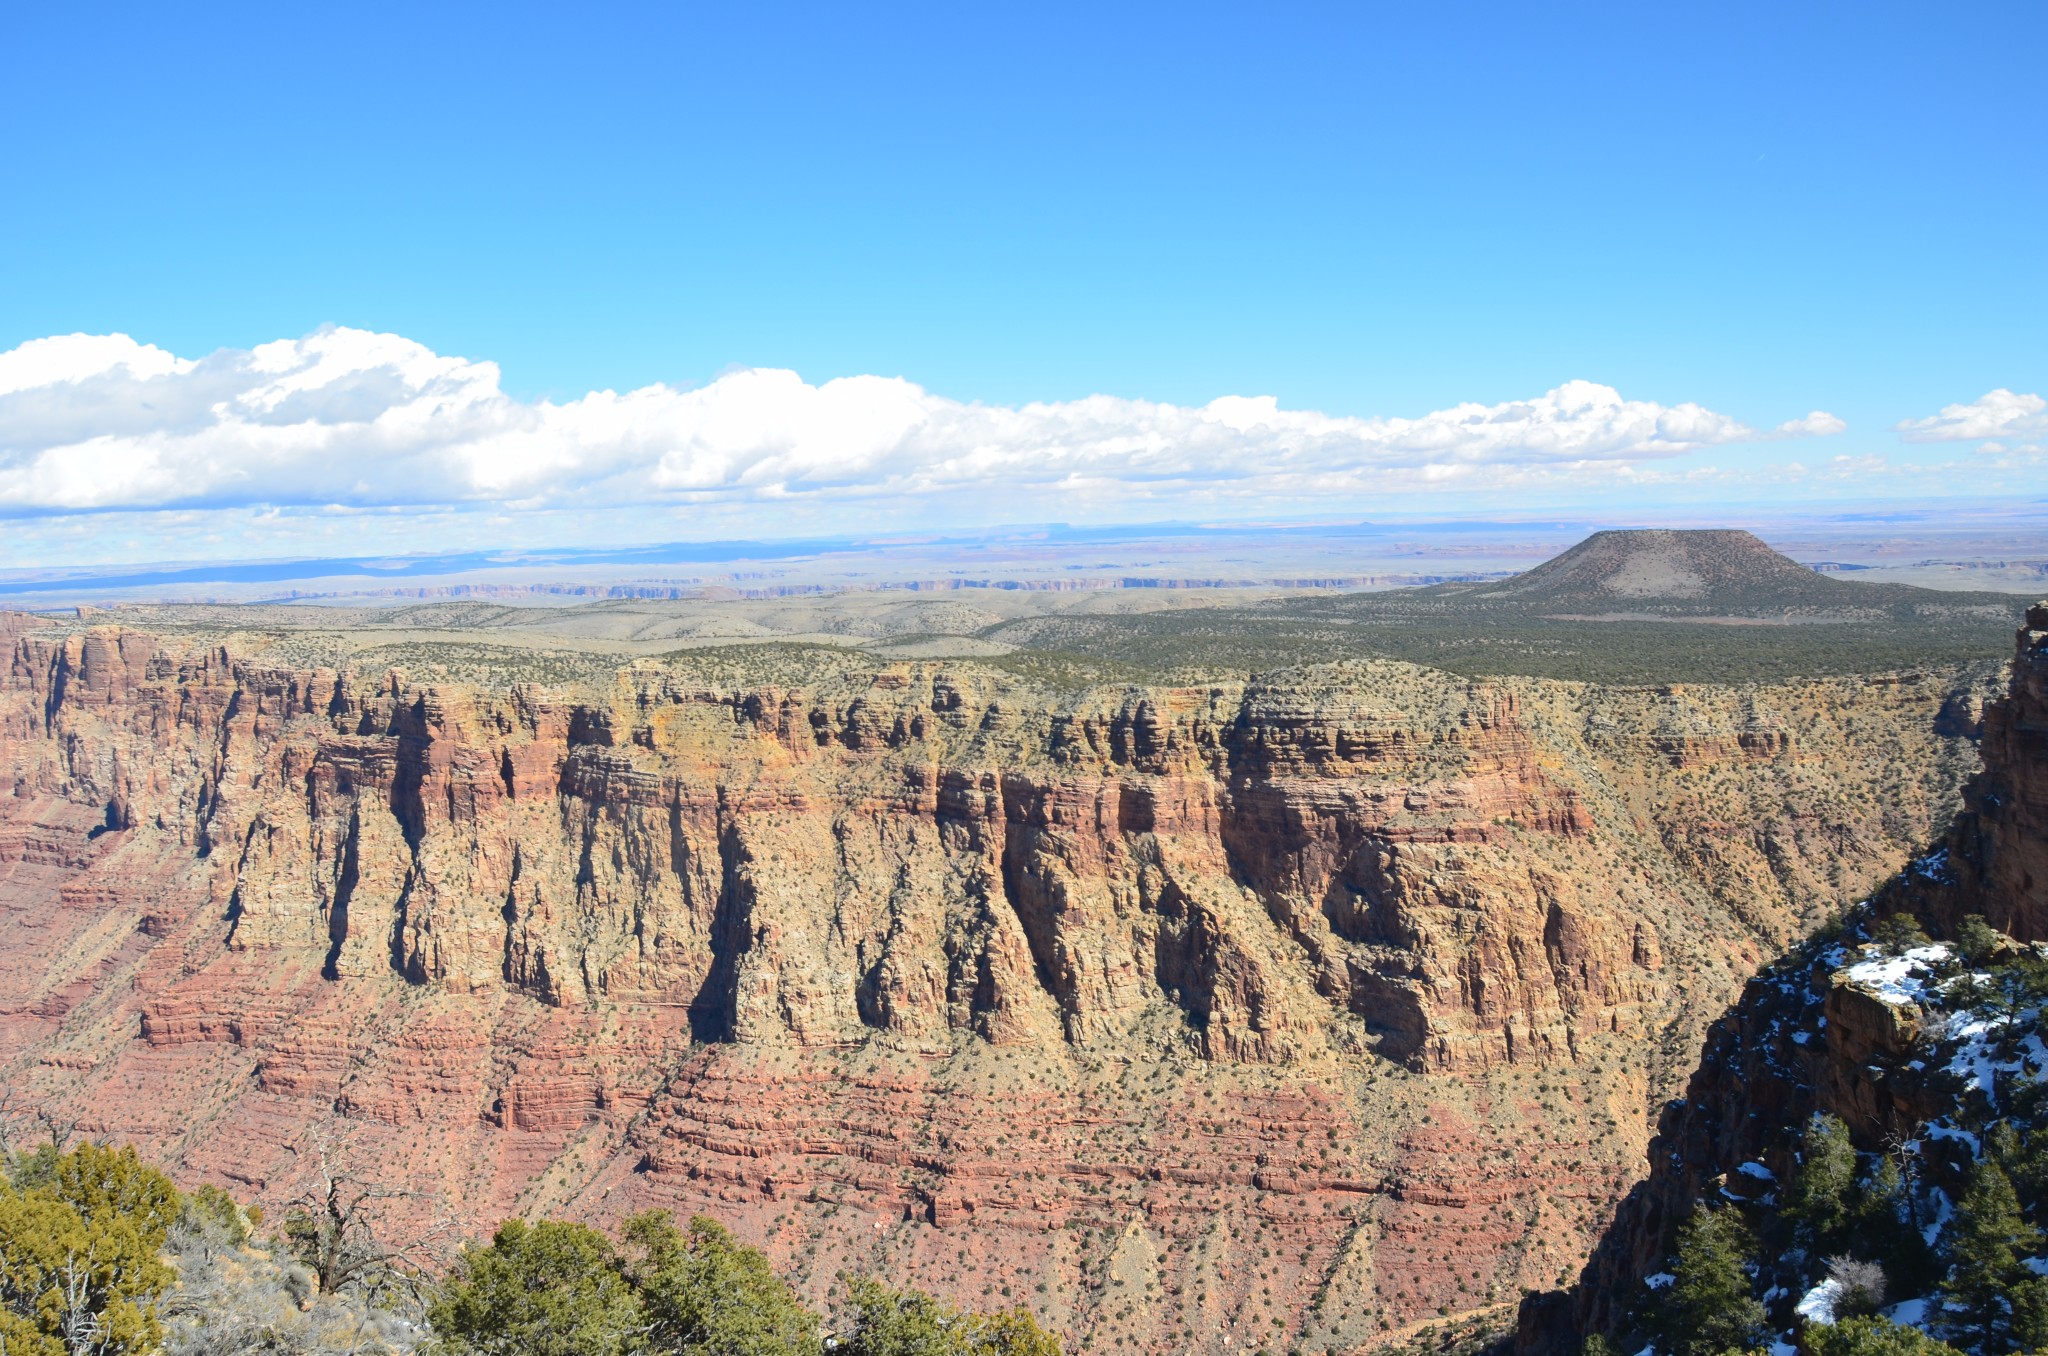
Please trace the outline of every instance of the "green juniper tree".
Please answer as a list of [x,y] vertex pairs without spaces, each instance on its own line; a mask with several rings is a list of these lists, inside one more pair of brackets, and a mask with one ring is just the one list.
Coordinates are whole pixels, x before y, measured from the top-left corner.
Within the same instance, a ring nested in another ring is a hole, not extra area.
[[[586,1225],[555,1221],[506,1223],[487,1245],[469,1247],[427,1311],[439,1356],[823,1356],[821,1322],[773,1272],[762,1252],[739,1244],[723,1226],[700,1215],[685,1229],[657,1210],[626,1221],[620,1247]],[[844,1327],[835,1344],[837,1356],[1060,1356],[1060,1345],[1022,1306],[991,1314],[963,1311],[918,1290],[895,1290],[869,1278],[848,1283]]]
[[1803,1334],[1802,1343],[1809,1356],[1964,1356],[1960,1352],[1915,1328],[1894,1324],[1880,1316],[1848,1318],[1838,1323],[1812,1326]]
[[845,1356],[1061,1356],[1058,1340],[1041,1328],[1023,1306],[990,1315],[963,1312],[916,1289],[895,1290],[870,1279],[857,1279],[849,1284],[846,1308],[850,1321],[835,1350]]
[[[2023,1129],[2012,1121],[1999,1121],[1984,1136],[1985,1150],[2009,1176],[2024,1212],[2037,1219],[2048,1205],[2048,1129]],[[2028,1098],[2036,1104],[2031,1108],[2036,1124],[2047,1119],[2037,1098]],[[2048,1090],[2048,1084],[2033,1084],[2026,1091]]]
[[142,1162],[132,1147],[116,1150],[88,1142],[66,1153],[51,1145],[16,1162],[0,1186],[0,1350],[11,1356],[60,1356],[87,1351],[97,1356],[135,1356],[157,1350],[163,1336],[157,1303],[176,1277],[158,1256],[180,1208],[180,1197],[167,1177]]
[[531,1225],[517,1220],[501,1225],[488,1246],[468,1247],[428,1312],[429,1321],[449,1356],[630,1356],[646,1325],[641,1300],[623,1274],[616,1251],[606,1236],[578,1222],[546,1221]]
[[651,1211],[628,1220],[622,1233],[629,1252],[624,1274],[639,1294],[648,1327],[641,1350],[675,1356],[811,1356],[822,1349],[819,1318],[804,1307],[788,1284],[775,1275],[762,1252],[740,1245],[723,1226],[705,1216],[695,1216],[685,1232],[665,1212]]

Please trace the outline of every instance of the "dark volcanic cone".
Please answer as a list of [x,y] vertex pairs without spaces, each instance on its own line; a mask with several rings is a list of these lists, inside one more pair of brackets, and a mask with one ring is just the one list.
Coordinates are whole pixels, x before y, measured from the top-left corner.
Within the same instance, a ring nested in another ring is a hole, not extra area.
[[1722,611],[1742,614],[1851,605],[1864,600],[1856,585],[1823,576],[1776,551],[1749,532],[1737,530],[1656,530],[1603,530],[1542,565],[1509,579],[1471,589],[1467,596],[1602,611],[1623,611],[1681,605],[1685,611]]

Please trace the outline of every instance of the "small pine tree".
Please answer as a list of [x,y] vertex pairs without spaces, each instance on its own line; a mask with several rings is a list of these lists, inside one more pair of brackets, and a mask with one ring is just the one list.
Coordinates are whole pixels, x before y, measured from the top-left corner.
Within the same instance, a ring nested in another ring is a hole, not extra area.
[[950,1306],[916,1289],[897,1291],[871,1279],[861,1278],[849,1284],[846,1305],[850,1321],[837,1346],[849,1356],[952,1356],[957,1351],[960,1317]]
[[1739,1213],[1733,1209],[1709,1210],[1702,1204],[1680,1228],[1673,1270],[1674,1282],[1665,1290],[1664,1345],[1678,1356],[1714,1356],[1731,1349],[1744,1350],[1754,1345],[1766,1319],[1765,1309],[1752,1293],[1753,1237]]
[[2014,1284],[2008,1298],[2012,1308],[2011,1337],[2019,1349],[2028,1352],[2038,1352],[2048,1347],[2048,1278],[2031,1276]]
[[1044,1330],[1025,1306],[1019,1305],[988,1315],[977,1315],[968,1323],[965,1344],[969,1356],[1062,1356],[1062,1349],[1057,1336]]
[[1888,1153],[1879,1159],[1855,1195],[1850,1227],[1853,1253],[1880,1262],[1893,1282],[1903,1288],[1901,1293],[1922,1294],[1938,1280],[1937,1260],[1915,1219],[1906,1173],[1897,1157]]
[[2024,1294],[2030,1305],[2040,1302],[2032,1292],[2040,1280],[2021,1260],[2042,1247],[2042,1232],[2025,1220],[2010,1179],[1995,1161],[1987,1160],[1976,1168],[1949,1232],[1950,1272],[1942,1288],[1956,1334],[1989,1356],[2014,1349],[2020,1340],[2013,1331],[2018,1305],[2012,1302]]
[[[2025,1212],[2039,1219],[2044,1208],[2048,1208],[2048,1129],[2033,1129],[2023,1133],[2014,1132],[2009,1140],[1990,1149],[2011,1180]],[[1991,1147],[1991,1137],[1987,1134],[1987,1148]]]
[[2006,939],[1988,924],[1987,918],[1980,914],[1971,914],[1962,919],[1955,932],[1955,947],[1962,959],[1973,968],[1981,968],[1989,965]]
[[2037,1002],[2048,1000],[2048,961],[2028,950],[2006,960],[2003,967],[2007,975],[2030,1000]]
[[181,1222],[202,1226],[209,1232],[218,1236],[227,1247],[239,1247],[248,1240],[253,1225],[250,1216],[222,1189],[213,1185],[203,1185],[194,1192],[184,1197]]
[[1801,1140],[1799,1164],[1786,1188],[1782,1213],[1793,1228],[1795,1241],[1812,1256],[1839,1249],[1850,1220],[1850,1195],[1857,1176],[1857,1155],[1846,1124],[1838,1117],[1823,1113],[1812,1117]]
[[1930,944],[1930,940],[1916,919],[1909,914],[1893,913],[1877,921],[1870,929],[1870,938],[1889,954],[1897,954]]

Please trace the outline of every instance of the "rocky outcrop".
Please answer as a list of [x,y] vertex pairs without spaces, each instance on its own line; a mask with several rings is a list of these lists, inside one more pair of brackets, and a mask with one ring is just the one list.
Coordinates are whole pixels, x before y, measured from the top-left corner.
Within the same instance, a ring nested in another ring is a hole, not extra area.
[[547,1208],[605,1217],[647,1204],[713,1209],[821,1293],[839,1267],[878,1268],[963,1293],[1029,1295],[1085,1344],[1176,1347],[1250,1338],[1352,1347],[1422,1314],[1472,1307],[1556,1277],[1633,1170],[1644,1120],[1699,1019],[1763,953],[1869,882],[1949,812],[1969,743],[1936,727],[1968,675],[1832,680],[1771,689],[1629,690],[1458,678],[1393,664],[1344,665],[1217,685],[1050,694],[971,665],[904,664],[737,683],[680,664],[627,666],[599,687],[452,683],[267,660],[259,644],[214,645],[127,628],[17,624],[0,700],[0,1045],[9,1089],[75,1122],[271,1200],[289,1195],[314,1149],[350,1155],[414,1189],[389,1228]]
[[1861,1144],[1872,1149],[1902,1140],[1939,1110],[1915,1059],[1921,1015],[1916,1005],[1854,981],[1845,970],[1846,952],[1837,945],[1812,945],[1795,952],[1751,981],[1729,1014],[1712,1028],[1685,1096],[1666,1105],[1649,1151],[1650,1175],[1632,1189],[1573,1289],[1536,1296],[1523,1304],[1516,1350],[1531,1353],[1577,1353],[1588,1333],[1619,1336],[1647,1277],[1666,1269],[1678,1226],[1701,1199],[1738,1199],[1793,1175],[1799,1134],[1816,1113],[1840,1116]]
[[1993,926],[2024,941],[2048,939],[2048,605],[2035,605],[2018,634],[2009,690],[2003,699],[1984,711],[1982,722],[1983,769],[1968,789],[1965,810],[1949,833],[1939,875],[1954,882],[1954,889],[1923,890],[1921,906],[1941,928],[1952,928],[1964,914],[1984,914]]
[[[1798,947],[1748,982],[1739,1001],[1713,1026],[1684,1097],[1666,1106],[1649,1150],[1649,1175],[1633,1187],[1573,1288],[1532,1297],[1521,1309],[1518,1352],[1575,1353],[1589,1332],[1619,1337],[1629,1302],[1668,1259],[1677,1226],[1697,1201],[1717,1193],[1741,1191],[1743,1163],[1762,1164],[1780,1179],[1790,1174],[1797,1137],[1814,1114],[1840,1116],[1862,1149],[1873,1152],[1913,1139],[1918,1129],[1953,1108],[1954,1089],[1927,1071],[1928,1014],[1921,1004],[1850,974],[1857,952],[1823,938]],[[1981,769],[1964,790],[1964,806],[1946,832],[1873,896],[1867,916],[1909,915],[1940,937],[1952,937],[1965,916],[1980,915],[2021,942],[2048,938],[2048,729],[2048,606],[2035,606],[2020,631],[2007,691],[1981,711]]]

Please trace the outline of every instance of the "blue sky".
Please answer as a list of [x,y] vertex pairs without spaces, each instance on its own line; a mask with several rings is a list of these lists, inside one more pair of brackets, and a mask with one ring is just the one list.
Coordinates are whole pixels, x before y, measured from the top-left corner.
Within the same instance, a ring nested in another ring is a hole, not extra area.
[[[2038,411],[1911,443],[1895,427],[2003,389],[2027,397],[2048,388],[2048,83],[2040,78],[2048,5],[897,6],[14,6],[0,50],[0,351],[47,336],[123,334],[190,361],[346,326],[496,367],[493,391],[521,408],[646,387],[702,388],[735,369],[793,369],[811,386],[872,373],[954,402],[1009,407],[1102,395],[1193,409],[1225,396],[1274,396],[1280,409],[1370,421],[1532,401],[1578,380],[1664,411],[1694,404],[1749,431],[1628,462],[1655,473],[1626,483],[1611,473],[1632,455],[1601,443],[1596,473],[1519,491],[1556,497],[1926,495],[1964,474],[2009,493],[2048,488],[2034,457]],[[289,471],[242,474],[191,491],[8,491],[4,473],[59,446],[0,406],[0,502],[39,522],[30,550],[85,550],[113,514],[152,541],[178,529],[150,514],[209,513],[227,551],[255,544],[257,514],[409,507]],[[456,477],[425,497],[489,514],[569,506],[637,536],[687,536],[705,513],[750,527],[852,514],[858,455],[747,507],[677,472],[661,514],[615,502],[637,463],[608,461],[612,500],[571,487],[582,463],[512,486]],[[872,485],[897,522],[999,517],[1015,501],[956,466],[941,488],[900,461]],[[1263,512],[1427,498],[1420,478],[1329,480],[1348,450],[1241,501]],[[1110,449],[1068,488],[1115,517],[1176,516],[1214,500],[1101,489]],[[88,366],[56,369],[74,436],[138,436],[129,422],[92,423]],[[1765,436],[1818,410],[1847,427],[1824,438]],[[1812,473],[1876,456],[1889,467],[1853,484]],[[1137,481],[1202,479],[1229,450]],[[331,408],[361,403],[380,378],[356,380]],[[1050,490],[1024,506],[1074,517]]]

